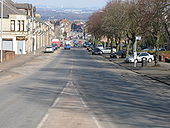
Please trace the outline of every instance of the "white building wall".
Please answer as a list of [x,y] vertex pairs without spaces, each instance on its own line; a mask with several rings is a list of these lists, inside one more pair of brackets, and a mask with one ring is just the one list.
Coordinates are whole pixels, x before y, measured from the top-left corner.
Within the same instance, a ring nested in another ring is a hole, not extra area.
[[[31,19],[29,18],[25,15],[9,15],[9,18],[7,19],[3,19],[3,38],[12,39],[13,41],[13,52],[14,50],[17,55],[18,47],[18,41],[16,39],[17,36],[21,36],[25,37],[26,40],[22,41],[24,42],[23,45],[24,49],[23,50],[23,54],[25,54],[33,51],[33,49],[36,50],[38,48],[49,45],[50,41],[51,43],[51,38],[53,37],[54,33],[52,33],[53,31],[49,29],[53,29],[49,27],[51,25],[41,22],[40,24],[38,20],[36,25],[35,21],[33,25],[33,26],[32,25]],[[19,31],[21,32],[15,31],[11,31],[11,20],[15,20],[15,26],[17,25],[17,21],[20,20],[24,20],[24,31]],[[34,27],[33,30],[38,30],[36,36],[32,34],[32,30],[31,26],[32,27]],[[33,46],[33,36],[35,40],[34,40],[37,44],[37,48],[36,45],[36,44]],[[1,45],[0,48],[1,50]],[[37,27],[39,28],[36,28]]]
[[17,44],[16,37],[13,37],[13,52],[14,50],[16,55],[17,53]]

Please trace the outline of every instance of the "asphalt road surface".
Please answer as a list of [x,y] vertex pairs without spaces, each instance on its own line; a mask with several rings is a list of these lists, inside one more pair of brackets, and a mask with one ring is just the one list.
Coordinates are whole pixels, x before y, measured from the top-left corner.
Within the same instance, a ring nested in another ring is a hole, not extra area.
[[0,128],[36,128],[50,108],[70,80],[91,112],[99,123],[101,128],[170,128],[170,87],[166,85],[134,73],[110,62],[109,62],[100,56],[92,56],[82,49],[77,48],[69,50],[63,50],[58,54],[52,54],[48,56],[42,56],[37,59],[36,63],[30,63],[18,69],[13,70],[13,73],[22,74],[24,77],[18,77],[10,81],[6,80],[6,82],[0,83]]

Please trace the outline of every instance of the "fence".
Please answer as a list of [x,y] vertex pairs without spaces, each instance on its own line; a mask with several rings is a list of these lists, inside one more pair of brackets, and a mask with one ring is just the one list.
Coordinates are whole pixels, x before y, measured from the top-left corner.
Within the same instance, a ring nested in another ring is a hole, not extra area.
[[[13,51],[3,50],[3,61],[7,61],[15,58],[15,52]],[[0,51],[0,55],[1,57],[1,53]]]

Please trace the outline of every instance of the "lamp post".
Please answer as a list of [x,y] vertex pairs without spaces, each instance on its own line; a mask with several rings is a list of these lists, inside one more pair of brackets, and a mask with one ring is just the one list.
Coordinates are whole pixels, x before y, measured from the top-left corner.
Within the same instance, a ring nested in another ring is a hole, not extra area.
[[3,61],[3,38],[2,40],[3,32],[2,28],[3,14],[3,2],[5,1],[1,0],[1,29],[0,27],[1,31],[1,64]]

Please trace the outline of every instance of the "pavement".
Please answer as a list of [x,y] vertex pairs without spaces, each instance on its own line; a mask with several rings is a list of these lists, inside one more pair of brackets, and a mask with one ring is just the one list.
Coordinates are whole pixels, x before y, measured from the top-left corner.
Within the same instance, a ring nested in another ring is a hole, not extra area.
[[149,63],[148,62],[146,66],[144,66],[143,68],[141,63],[137,63],[137,68],[136,66],[135,68],[133,63],[125,63],[123,58],[118,58],[120,59],[114,58],[110,58],[109,55],[105,54],[106,55],[101,55],[108,60],[121,66],[127,69],[144,76],[148,77],[152,79],[168,85],[170,85],[170,63],[159,62],[158,65],[159,66],[155,66],[154,62]]
[[18,67],[24,64],[29,61],[30,61],[34,58],[43,54],[44,52],[43,53],[43,48],[40,49],[35,52],[35,55],[34,52],[28,53],[30,54],[20,55],[16,55],[14,59],[7,61],[2,62],[4,63],[0,63],[0,71],[1,73],[11,69],[11,68]]
[[54,56],[60,52],[60,49],[56,50],[54,53],[44,53],[44,48],[40,48],[34,52],[28,53],[30,54],[20,55],[16,55],[14,59],[7,61],[2,62],[4,63],[0,63],[0,79],[1,83],[9,82],[17,78],[27,76],[25,75],[29,75],[33,72],[39,69],[45,65],[52,59],[49,59],[53,56]]
[[18,78],[16,77],[21,76],[20,74],[14,71],[12,71],[16,68],[22,67],[23,66],[27,63],[32,61],[34,58],[39,57],[39,56],[44,54],[43,50],[45,49],[43,48],[39,49],[35,52],[36,53],[32,52],[28,54],[22,55],[16,55],[14,59],[7,61],[3,61],[5,62],[0,63],[0,79],[3,83],[4,82],[7,80],[13,79],[14,78]]

